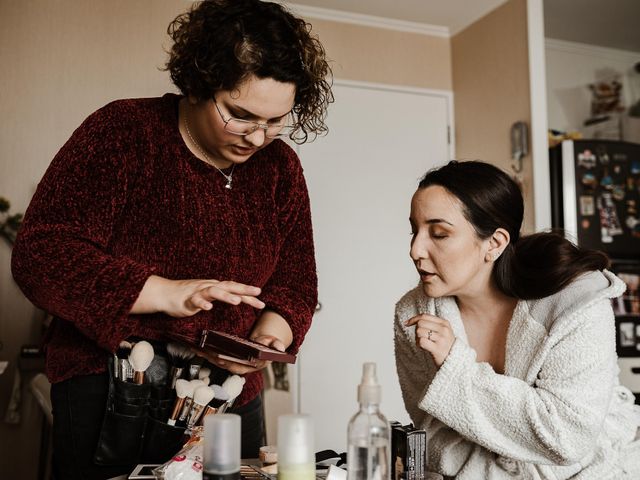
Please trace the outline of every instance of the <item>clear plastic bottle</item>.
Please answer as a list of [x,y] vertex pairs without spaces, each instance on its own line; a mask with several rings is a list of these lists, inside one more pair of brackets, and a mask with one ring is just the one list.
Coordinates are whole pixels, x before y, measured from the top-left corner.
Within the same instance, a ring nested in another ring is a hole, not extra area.
[[351,419],[348,426],[347,480],[388,480],[390,475],[390,427],[388,421],[381,413],[379,409],[381,394],[381,388],[376,379],[376,363],[364,363],[363,368],[363,374],[361,383],[358,388],[358,401],[360,405],[360,410]]

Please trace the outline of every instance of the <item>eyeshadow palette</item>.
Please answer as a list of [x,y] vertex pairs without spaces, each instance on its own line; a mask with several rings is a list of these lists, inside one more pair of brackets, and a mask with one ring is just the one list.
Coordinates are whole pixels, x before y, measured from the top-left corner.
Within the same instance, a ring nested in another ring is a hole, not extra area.
[[195,339],[180,335],[172,334],[171,337],[175,340],[192,345],[215,354],[220,358],[229,360],[249,365],[255,365],[257,361],[262,360],[294,364],[296,360],[295,355],[277,350],[247,339],[231,334],[214,330],[203,330],[200,339]]

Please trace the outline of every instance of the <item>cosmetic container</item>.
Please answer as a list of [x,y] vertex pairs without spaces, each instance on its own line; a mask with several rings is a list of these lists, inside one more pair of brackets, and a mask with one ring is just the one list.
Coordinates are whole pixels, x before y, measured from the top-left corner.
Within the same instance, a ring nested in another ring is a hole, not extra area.
[[316,480],[315,467],[314,432],[312,419],[309,415],[299,414],[287,414],[278,417],[278,443],[277,447],[278,469],[277,480]]
[[204,467],[203,480],[239,480],[241,463],[241,417],[234,414],[217,414],[207,416],[204,421],[204,433],[203,456]]

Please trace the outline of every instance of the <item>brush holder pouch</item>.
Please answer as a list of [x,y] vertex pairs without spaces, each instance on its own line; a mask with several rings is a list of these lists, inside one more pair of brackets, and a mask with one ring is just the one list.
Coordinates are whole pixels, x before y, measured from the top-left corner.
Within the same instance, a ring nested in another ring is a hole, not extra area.
[[127,382],[114,378],[110,365],[109,388],[105,414],[94,458],[96,464],[105,466],[134,465],[138,463],[163,463],[171,458],[184,444],[185,427],[167,426],[166,422],[171,411],[175,397],[173,390],[148,384],[141,385]]
[[175,391],[165,386],[152,386],[148,407],[148,413],[150,417],[157,420],[166,422],[172,411],[174,403],[176,398]]
[[147,420],[141,455],[142,463],[160,464],[164,463],[172,458],[181,448],[185,442],[185,427],[175,426],[170,425],[163,421],[150,417]]

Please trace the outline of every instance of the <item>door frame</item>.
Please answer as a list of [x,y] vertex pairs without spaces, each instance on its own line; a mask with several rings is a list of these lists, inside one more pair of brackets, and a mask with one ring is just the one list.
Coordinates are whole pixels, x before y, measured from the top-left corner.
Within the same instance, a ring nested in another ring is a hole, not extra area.
[[[446,104],[449,160],[455,159],[454,96],[453,92],[448,90],[434,89],[360,81],[346,79],[334,78],[333,85],[341,86],[360,89],[377,90],[388,92],[408,93],[413,94],[439,98],[443,98]],[[293,412],[297,413],[301,413],[301,378],[300,380],[301,370],[300,365],[304,360],[302,355],[299,355],[296,364],[289,366],[290,384],[290,388]],[[295,144],[294,145],[295,150],[299,157],[301,155],[300,146]]]
[[[449,90],[424,88],[392,84],[378,83],[337,78],[334,78],[333,85],[364,89],[377,90],[392,92],[408,93],[427,96],[444,98],[446,103],[447,112],[448,140],[449,156],[451,160],[455,159],[455,130],[454,107],[454,96],[453,91]],[[296,147],[296,153],[300,154],[299,147]]]

